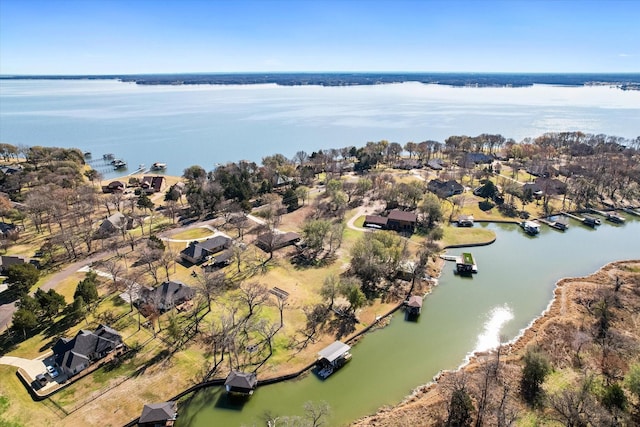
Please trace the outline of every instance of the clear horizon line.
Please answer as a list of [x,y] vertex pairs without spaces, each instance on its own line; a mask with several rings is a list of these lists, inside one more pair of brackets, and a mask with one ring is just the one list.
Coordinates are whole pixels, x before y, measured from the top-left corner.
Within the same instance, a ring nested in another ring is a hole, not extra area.
[[336,70],[334,71],[224,71],[182,72],[157,72],[115,73],[39,73],[35,74],[27,73],[14,73],[0,74],[1,78],[12,77],[82,77],[86,76],[91,77],[108,77],[131,76],[158,75],[223,75],[234,74],[241,75],[270,74],[274,75],[283,74],[378,74],[382,75],[403,74],[476,74],[499,75],[509,74],[514,75],[596,75],[610,74],[631,75],[640,75],[640,71],[631,72],[629,71],[603,71],[599,72],[585,71],[534,71],[530,72],[522,71],[344,71]]

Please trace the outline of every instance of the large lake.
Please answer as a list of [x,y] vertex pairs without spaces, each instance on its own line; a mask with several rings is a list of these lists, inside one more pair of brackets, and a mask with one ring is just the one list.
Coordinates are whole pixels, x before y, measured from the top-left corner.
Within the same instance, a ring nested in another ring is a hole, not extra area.
[[[264,156],[276,153],[292,158],[296,152],[350,146],[362,146],[368,141],[388,140],[402,143],[430,139],[442,141],[450,135],[498,133],[518,141],[550,131],[580,131],[634,138],[640,134],[640,91],[625,91],[605,86],[569,87],[537,85],[520,88],[476,88],[412,83],[341,87],[259,85],[238,86],[147,86],[110,80],[0,80],[0,142],[16,145],[35,145],[75,147],[92,152],[95,158],[111,152],[129,162],[130,171],[140,164],[148,165],[157,161],[169,163],[167,173],[180,176],[186,167],[197,164],[209,170],[219,163],[244,159],[260,162]],[[98,163],[94,166],[104,172],[111,171]]]

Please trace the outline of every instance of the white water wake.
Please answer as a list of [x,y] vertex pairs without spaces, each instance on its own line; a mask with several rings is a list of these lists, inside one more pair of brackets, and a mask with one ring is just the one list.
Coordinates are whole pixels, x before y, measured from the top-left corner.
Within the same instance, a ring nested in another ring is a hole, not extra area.
[[497,348],[500,344],[500,332],[505,324],[514,318],[514,314],[510,307],[505,305],[503,306],[494,307],[488,314],[488,319],[484,324],[484,328],[477,338],[476,345],[473,352],[482,352]]

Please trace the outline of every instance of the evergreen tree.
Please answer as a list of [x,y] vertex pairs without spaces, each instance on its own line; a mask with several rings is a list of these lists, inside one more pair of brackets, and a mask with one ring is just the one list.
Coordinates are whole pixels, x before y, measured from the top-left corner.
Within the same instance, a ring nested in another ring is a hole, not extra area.
[[539,403],[542,392],[542,387],[545,377],[550,373],[550,366],[546,357],[536,349],[529,348],[524,357],[524,366],[520,383],[522,396],[527,403],[534,407]]
[[34,265],[27,263],[19,264],[10,265],[6,270],[5,274],[7,277],[6,281],[10,284],[10,288],[19,295],[22,295],[28,293],[30,289],[39,279],[39,271]]
[[90,303],[98,299],[97,282],[97,274],[92,271],[86,273],[86,275],[84,279],[78,283],[76,290],[74,293],[74,300],[80,296],[85,303]]
[[12,327],[17,330],[22,330],[25,340],[27,337],[27,331],[33,330],[38,324],[38,320],[35,313],[27,309],[23,308],[19,308],[13,315],[12,323]]

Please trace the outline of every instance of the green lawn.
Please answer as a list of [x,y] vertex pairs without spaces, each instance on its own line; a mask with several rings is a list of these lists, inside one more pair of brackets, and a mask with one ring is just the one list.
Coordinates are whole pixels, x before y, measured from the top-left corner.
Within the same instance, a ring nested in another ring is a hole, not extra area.
[[198,240],[206,238],[206,237],[210,237],[213,233],[212,231],[206,228],[195,228],[188,230],[172,235],[170,239],[183,240]]
[[483,228],[471,227],[443,226],[444,236],[441,242],[444,246],[459,245],[490,242],[495,238],[495,232]]
[[30,426],[34,425],[34,417],[37,413],[37,425],[42,426],[59,426],[60,420],[52,411],[47,409],[42,402],[35,402],[27,392],[16,374],[17,368],[10,366],[0,365],[0,394],[0,426],[5,427],[15,427]]

